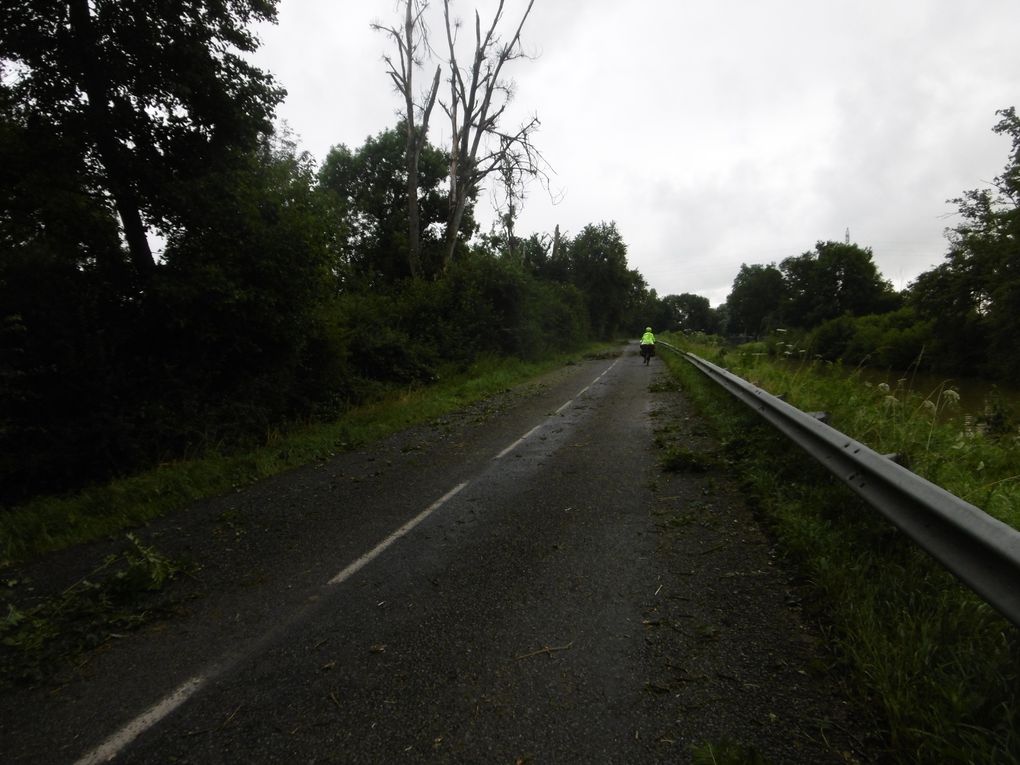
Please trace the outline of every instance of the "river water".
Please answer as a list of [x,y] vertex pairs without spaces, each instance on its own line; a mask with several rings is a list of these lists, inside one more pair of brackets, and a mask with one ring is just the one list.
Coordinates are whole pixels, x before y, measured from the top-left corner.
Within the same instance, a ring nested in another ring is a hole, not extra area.
[[960,396],[959,406],[954,408],[959,415],[979,416],[986,413],[990,406],[995,406],[996,402],[1006,410],[1012,412],[1014,421],[1020,414],[1020,388],[1000,383],[993,383],[983,379],[954,377],[918,372],[905,372],[864,367],[847,372],[873,384],[886,383],[893,389],[901,387],[937,403],[942,391],[953,388]]

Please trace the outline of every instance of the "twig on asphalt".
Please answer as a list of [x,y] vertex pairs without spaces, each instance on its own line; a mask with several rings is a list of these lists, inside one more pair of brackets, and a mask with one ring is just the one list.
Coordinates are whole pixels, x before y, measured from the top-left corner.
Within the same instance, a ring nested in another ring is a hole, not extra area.
[[223,730],[234,718],[243,706],[241,703],[220,725],[216,730]]
[[554,646],[546,646],[538,650],[522,655],[516,657],[517,660],[528,658],[542,654],[551,654],[555,652],[567,650],[571,648],[574,641],[573,641],[563,646],[556,647]]

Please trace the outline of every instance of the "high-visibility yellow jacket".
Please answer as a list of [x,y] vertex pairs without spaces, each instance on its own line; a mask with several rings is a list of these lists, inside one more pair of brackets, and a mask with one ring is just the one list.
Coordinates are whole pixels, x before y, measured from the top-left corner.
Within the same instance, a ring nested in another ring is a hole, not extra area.
[[645,332],[641,338],[640,343],[642,345],[655,345],[655,339],[654,335],[650,329],[645,331]]

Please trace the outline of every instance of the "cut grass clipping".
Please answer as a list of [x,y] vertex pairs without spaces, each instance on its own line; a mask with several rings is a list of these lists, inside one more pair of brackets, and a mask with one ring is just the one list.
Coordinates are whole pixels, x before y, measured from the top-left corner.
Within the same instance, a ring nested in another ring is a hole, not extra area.
[[22,682],[38,682],[69,668],[86,652],[158,618],[160,611],[145,595],[159,591],[181,572],[181,566],[151,547],[144,545],[132,534],[127,534],[128,548],[118,555],[110,555],[88,575],[56,595],[34,600],[30,597],[31,582],[10,578],[0,580],[5,615],[0,619],[0,685]]

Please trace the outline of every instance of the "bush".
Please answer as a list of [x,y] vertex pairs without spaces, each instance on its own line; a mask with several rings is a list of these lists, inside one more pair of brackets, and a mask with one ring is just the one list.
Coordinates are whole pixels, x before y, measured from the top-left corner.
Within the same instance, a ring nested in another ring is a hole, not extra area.
[[846,315],[827,321],[810,332],[805,341],[815,355],[827,361],[840,361],[849,366],[864,364],[875,367],[904,370],[916,367],[931,368],[936,355],[932,352],[933,338],[933,322],[919,318],[913,309],[908,307],[890,313],[855,317]]
[[276,228],[288,226],[286,215],[260,234],[244,230],[244,222],[223,220],[223,230],[178,241],[143,298],[125,301],[122,286],[108,283],[97,273],[37,256],[7,260],[0,274],[0,296],[8,308],[0,325],[0,469],[4,473],[2,502],[16,503],[40,493],[59,493],[152,467],[158,463],[211,449],[227,453],[256,445],[289,421],[335,416],[351,404],[366,402],[392,386],[429,384],[445,366],[464,369],[481,356],[496,355],[532,360],[580,346],[590,334],[585,300],[576,287],[539,280],[515,264],[491,256],[475,255],[451,264],[446,276],[435,281],[411,281],[327,295],[320,251],[295,228],[289,238]]

